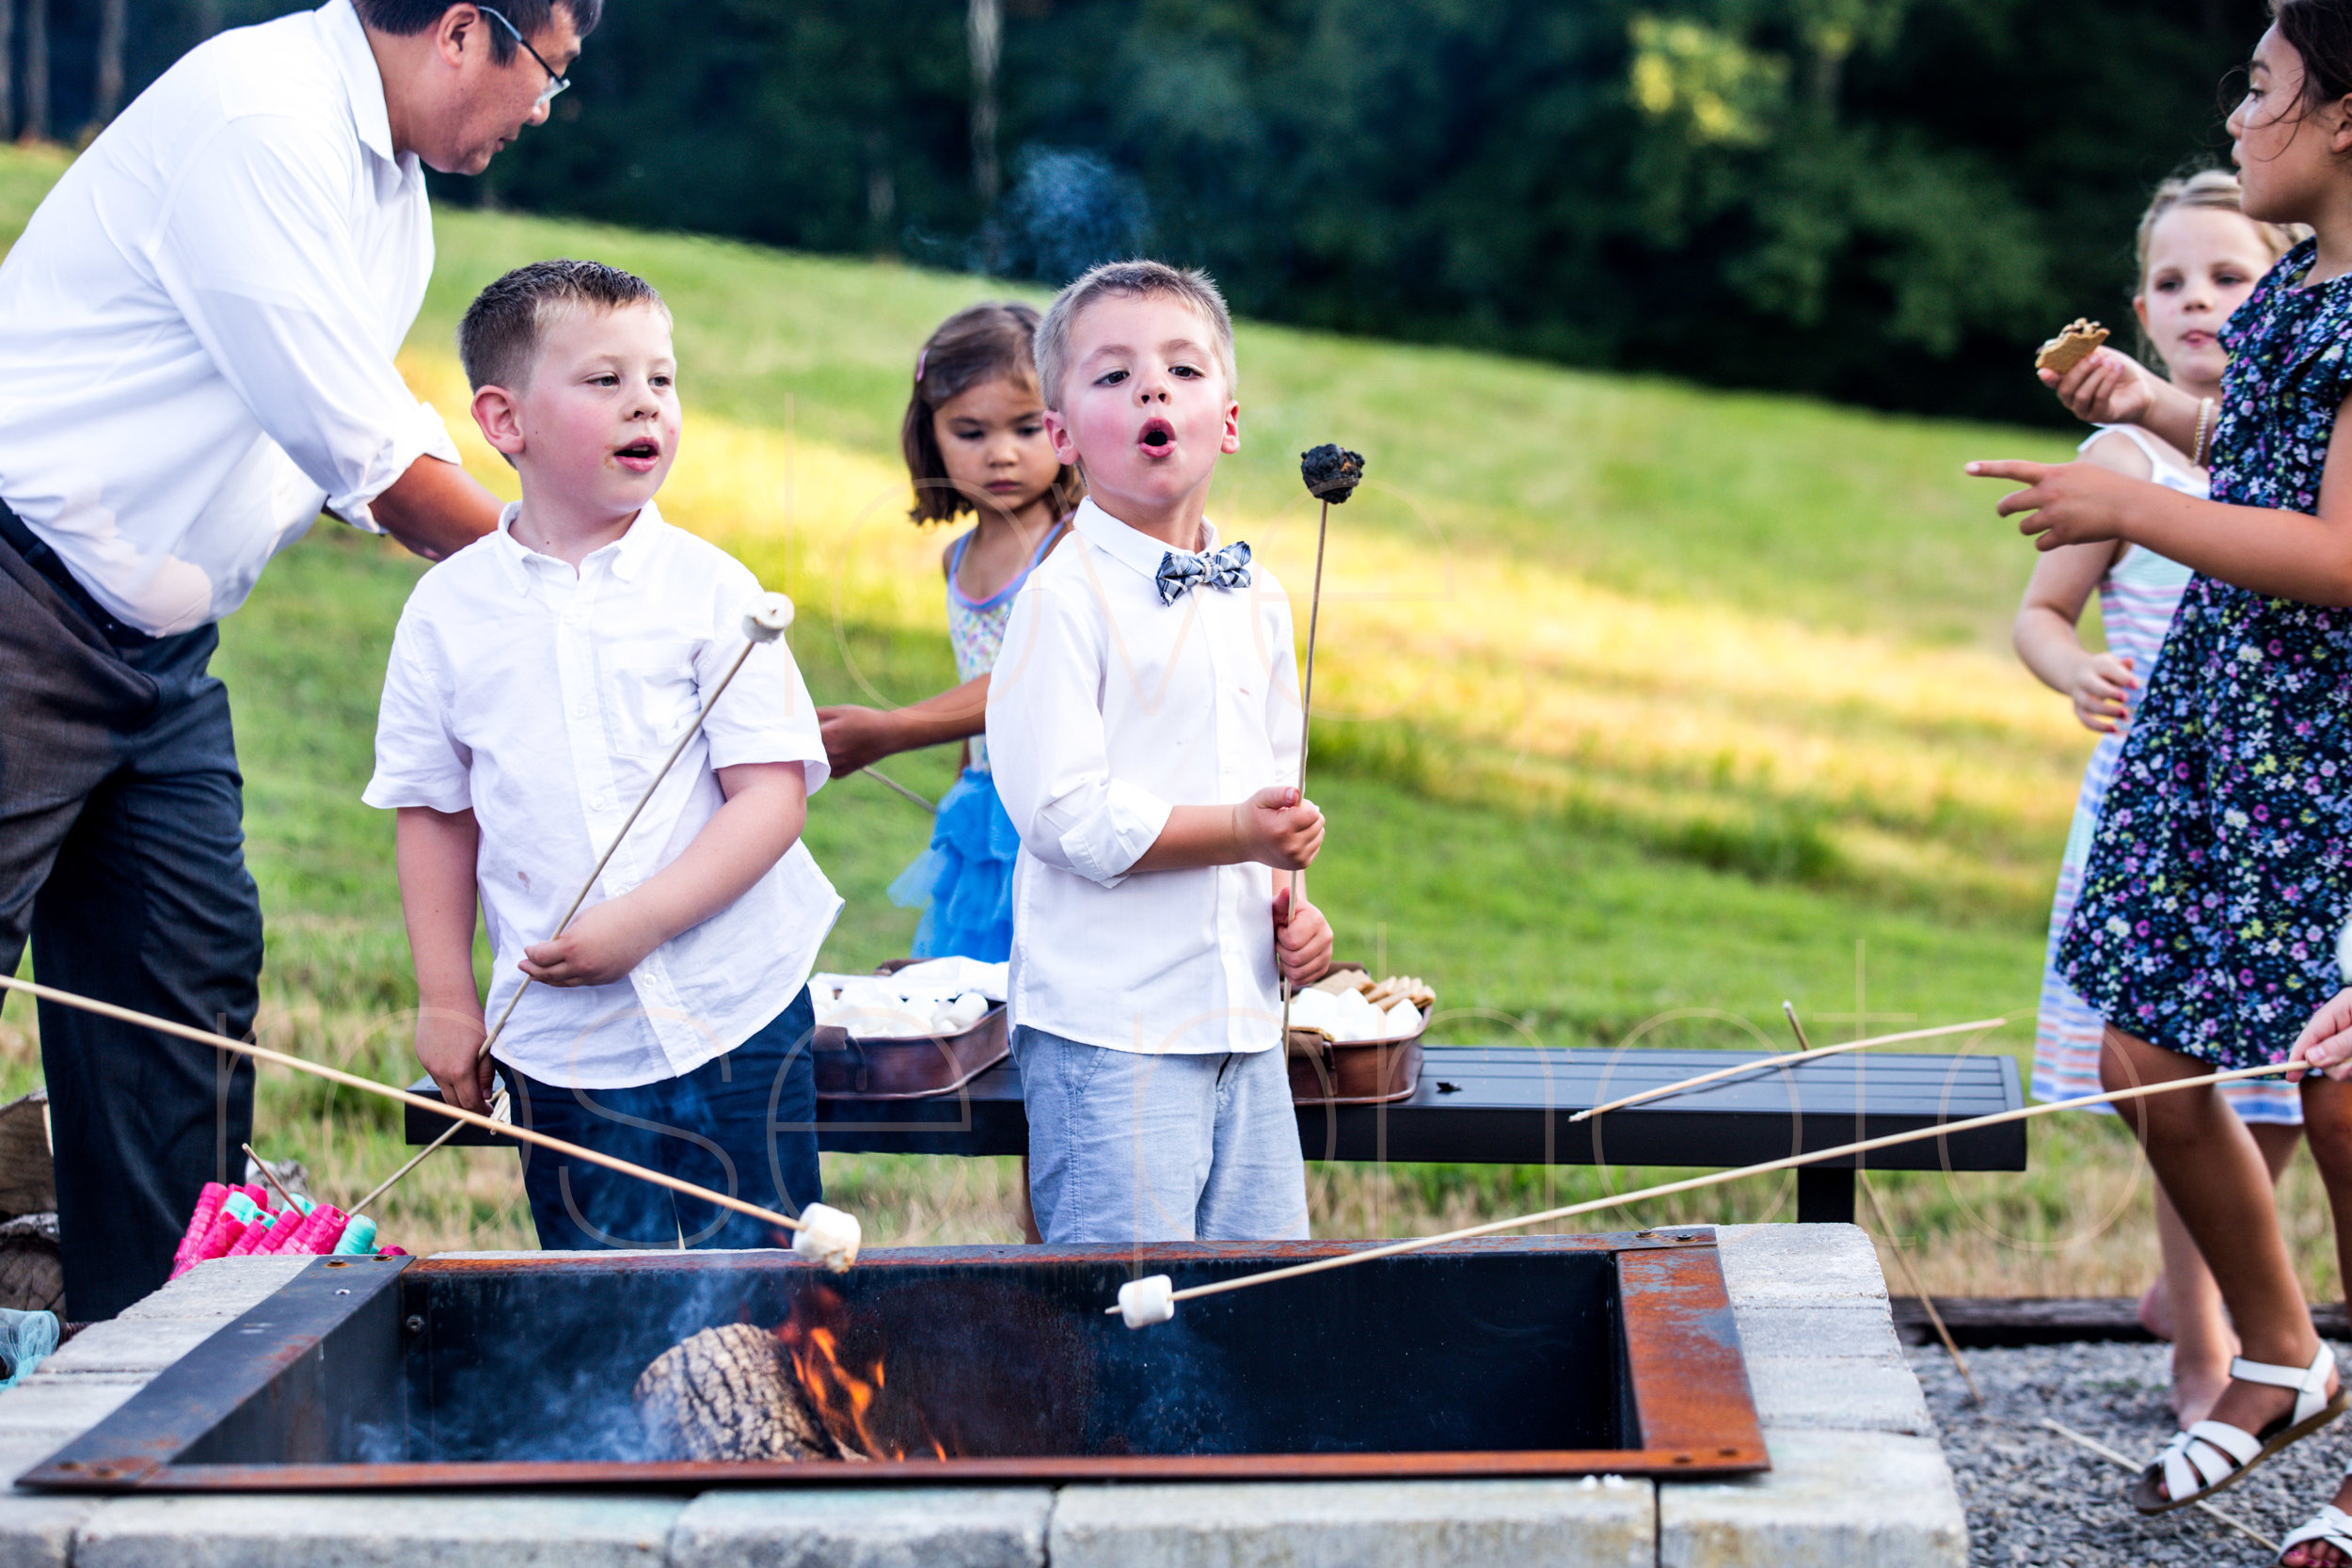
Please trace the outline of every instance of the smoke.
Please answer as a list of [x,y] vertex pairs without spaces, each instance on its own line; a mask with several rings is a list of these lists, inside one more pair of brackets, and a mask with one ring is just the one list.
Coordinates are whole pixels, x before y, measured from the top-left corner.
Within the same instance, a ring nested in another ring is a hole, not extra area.
[[906,246],[916,259],[935,264],[1003,277],[1030,278],[1058,286],[1101,262],[1143,254],[1152,236],[1151,206],[1140,182],[1090,150],[1030,145],[1014,157],[1014,185],[975,234],[964,238],[909,233]]

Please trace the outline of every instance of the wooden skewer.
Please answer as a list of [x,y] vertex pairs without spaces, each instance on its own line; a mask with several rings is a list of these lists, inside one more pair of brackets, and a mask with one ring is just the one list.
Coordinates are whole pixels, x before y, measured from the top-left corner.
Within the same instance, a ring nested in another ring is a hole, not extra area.
[[[441,1135],[429,1143],[374,1188],[351,1206],[349,1211],[353,1215],[362,1213],[433,1153],[452,1139],[461,1124],[454,1124]],[[502,1085],[491,1101],[489,1114],[492,1120],[504,1125],[512,1125],[511,1100],[508,1092]]]
[[1985,1401],[1966,1361],[1898,1239],[1875,1187],[1863,1171],[1856,1170],[1856,1179],[1868,1199],[1887,1244],[1916,1299],[1920,1302],[1938,1337],[1968,1387],[1972,1402],[1981,1405]]
[[1995,1028],[2005,1025],[2006,1018],[1994,1018],[1877,1037],[1753,1060],[1635,1093],[1571,1115],[1567,1119],[1573,1123],[1743,1074],[1787,1068],[1802,1062],[1852,1052],[1869,1047]]
[[[703,727],[709,714],[759,642],[749,638],[688,729],[683,733],[572,900],[548,941],[563,934],[679,757]],[[353,1213],[376,1199],[454,1137],[461,1124],[453,1123],[351,1209]],[[488,1056],[523,996],[534,981],[527,974],[477,1049],[477,1063]]]
[[790,1230],[803,1228],[802,1221],[632,1163],[566,1142],[532,1129],[495,1121],[491,1117],[276,1051],[12,976],[0,975],[0,987],[40,999],[277,1065],[393,1101],[647,1181]]
[[[2283,1062],[2052,1101],[1851,1143],[1558,1208],[1197,1286],[1175,1291],[1170,1300],[1184,1301],[1346,1267],[1512,1229],[1580,1216],[1594,1212],[1879,1150],[2102,1104],[2111,1104],[2196,1086],[2215,1086],[2293,1071],[2299,1064]],[[1105,1310],[1115,1316],[1120,1309],[1115,1306]]]
[[264,1159],[259,1155],[250,1143],[246,1142],[240,1146],[259,1170],[267,1183],[278,1196],[284,1207],[294,1207],[293,1196]]
[[[1907,1253],[1903,1251],[1874,1185],[1869,1182],[1866,1173],[1856,1170],[1856,1182],[1864,1190],[1891,1252],[1957,1370],[1968,1386],[1972,1402],[1981,1406],[1984,1399],[1964,1356],[1918,1275]],[[1791,1001],[1784,998],[1783,1010],[1796,1038],[1801,1052],[1811,1051],[1810,1043]]]
[[859,770],[920,808],[935,816],[938,810],[936,805],[918,792],[892,779],[876,768],[869,766]]
[[[1324,498],[1321,502],[1315,566],[1311,599],[1310,629],[1302,682],[1302,708],[1297,785],[1303,803],[1309,746],[1314,666],[1319,619],[1319,607],[1330,501]],[[1282,982],[1283,1003],[1280,1047],[1288,1052],[1292,1003],[1295,989],[1288,980]],[[1298,884],[1294,880],[1292,908],[1295,913],[1299,900]]]
[[[2133,1460],[2104,1444],[2045,1417],[2040,1419],[2041,1425],[2134,1473],[2143,1469],[2142,1462]],[[2200,1499],[2194,1505],[2221,1523],[2253,1540],[2275,1556],[2282,1550],[2279,1544],[2207,1500]]]

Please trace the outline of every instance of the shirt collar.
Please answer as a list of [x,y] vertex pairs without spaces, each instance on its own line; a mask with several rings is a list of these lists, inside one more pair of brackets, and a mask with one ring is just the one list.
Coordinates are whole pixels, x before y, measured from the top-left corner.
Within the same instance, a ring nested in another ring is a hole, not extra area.
[[[1089,498],[1081,501],[1072,526],[1084,539],[1149,579],[1154,579],[1161,562],[1171,551],[1171,547],[1110,515]],[[1214,524],[1203,519],[1203,554],[1218,548],[1218,535]]]
[[387,99],[381,73],[352,0],[330,0],[316,11],[330,54],[346,83],[357,132],[362,143],[388,163],[398,163],[389,132]]
[[[648,500],[623,537],[588,554],[581,562],[580,578],[584,580],[592,564],[601,562],[608,565],[612,575],[625,581],[634,581],[673,528],[660,515],[655,502]],[[512,526],[523,504],[516,500],[502,506],[492,546],[512,585],[519,592],[528,592],[532,572],[564,569],[564,562],[524,545],[513,535]]]

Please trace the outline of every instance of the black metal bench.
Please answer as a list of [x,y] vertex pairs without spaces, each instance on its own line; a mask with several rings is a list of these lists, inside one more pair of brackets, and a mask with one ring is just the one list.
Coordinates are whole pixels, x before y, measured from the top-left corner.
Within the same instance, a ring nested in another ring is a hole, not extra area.
[[[1708,1051],[1432,1046],[1413,1097],[1387,1106],[1299,1107],[1300,1142],[1309,1158],[1364,1162],[1733,1167],[2016,1108],[2024,1102],[2016,1065],[2010,1056],[1892,1053],[1828,1057],[1706,1086],[1579,1123],[1568,1117],[1586,1107],[1769,1053]],[[839,1152],[996,1156],[1026,1153],[1027,1129],[1019,1077],[1009,1062],[979,1075],[964,1091],[932,1100],[881,1102],[820,1101],[817,1128],[821,1149]],[[1940,1139],[1926,1139],[1867,1157],[1873,1170],[2024,1170],[2027,1160],[2025,1124],[2013,1123]],[[1798,1171],[1798,1219],[1804,1222],[1851,1221],[1854,1202],[1853,1160]],[[428,1142],[448,1125],[431,1113],[410,1106],[405,1130],[410,1144]],[[487,1145],[491,1136],[469,1127],[454,1141]],[[415,1092],[437,1097],[428,1079]]]

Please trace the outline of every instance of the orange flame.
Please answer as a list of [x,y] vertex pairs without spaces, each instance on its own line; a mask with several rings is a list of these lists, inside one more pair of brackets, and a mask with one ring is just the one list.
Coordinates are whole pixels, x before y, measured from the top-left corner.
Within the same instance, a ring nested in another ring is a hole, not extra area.
[[[898,1460],[908,1457],[905,1444],[876,1432],[871,1419],[887,1383],[883,1355],[879,1350],[867,1363],[853,1367],[842,1353],[840,1326],[847,1316],[841,1296],[824,1286],[811,1284],[797,1293],[790,1317],[776,1329],[802,1389],[829,1433],[842,1449],[874,1459]],[[918,1409],[913,1413],[932,1458],[950,1457]]]

